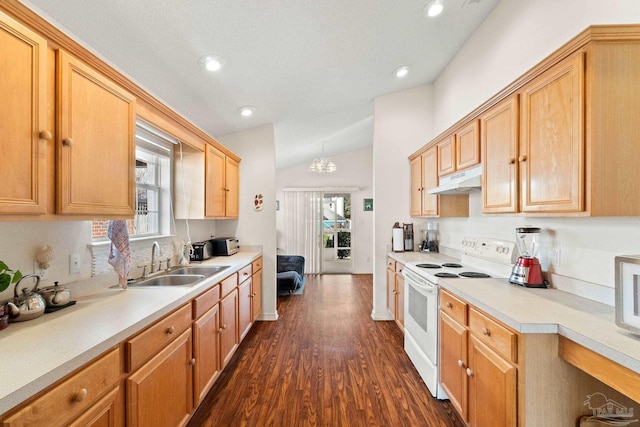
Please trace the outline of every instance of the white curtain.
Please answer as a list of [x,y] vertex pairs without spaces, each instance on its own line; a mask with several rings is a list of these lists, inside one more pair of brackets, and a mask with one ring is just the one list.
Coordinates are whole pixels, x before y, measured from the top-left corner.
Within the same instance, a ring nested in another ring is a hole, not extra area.
[[285,253],[289,255],[301,255],[305,257],[305,273],[310,274],[322,273],[322,221],[323,191],[285,191],[283,194],[284,198],[282,207],[284,211],[284,231]]

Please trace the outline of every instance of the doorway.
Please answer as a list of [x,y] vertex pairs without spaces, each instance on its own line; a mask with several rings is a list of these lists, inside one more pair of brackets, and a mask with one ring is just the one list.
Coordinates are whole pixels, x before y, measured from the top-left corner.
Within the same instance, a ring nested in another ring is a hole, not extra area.
[[351,244],[352,223],[351,218],[351,198],[349,193],[343,194],[323,194],[323,220],[322,229],[323,237],[322,242],[323,246],[322,253],[323,258],[322,267],[322,273],[335,273],[350,274],[352,271],[352,258],[353,256]]

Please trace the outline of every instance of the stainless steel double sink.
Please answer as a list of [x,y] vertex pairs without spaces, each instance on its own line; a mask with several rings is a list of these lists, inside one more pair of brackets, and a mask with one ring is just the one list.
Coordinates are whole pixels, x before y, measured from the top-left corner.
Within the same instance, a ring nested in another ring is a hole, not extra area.
[[229,268],[231,266],[178,266],[162,272],[157,273],[150,277],[138,279],[132,283],[128,283],[128,286],[133,287],[173,286],[182,286],[193,285],[198,282]]

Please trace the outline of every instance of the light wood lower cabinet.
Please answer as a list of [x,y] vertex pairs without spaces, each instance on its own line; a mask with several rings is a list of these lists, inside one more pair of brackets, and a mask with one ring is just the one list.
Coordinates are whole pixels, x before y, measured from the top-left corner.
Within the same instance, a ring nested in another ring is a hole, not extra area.
[[216,285],[194,300],[194,314],[195,320],[193,329],[194,337],[194,357],[196,362],[194,368],[194,404],[196,408],[202,401],[222,370],[220,355],[220,285]]
[[402,331],[404,327],[404,276],[402,276],[402,270],[404,269],[404,265],[388,257],[387,280],[387,309]]
[[445,290],[440,290],[440,333],[440,361],[439,372],[441,385],[449,397],[453,406],[469,426],[515,427],[517,423],[517,404],[518,398],[517,383],[518,369],[517,334],[502,324],[481,312],[471,305]]
[[127,427],[144,427],[148,426],[161,427],[173,427],[186,425],[191,415],[193,407],[193,387],[192,383],[193,367],[195,361],[192,357],[192,332],[190,328],[181,334],[161,351],[126,380],[127,404]]
[[250,276],[242,282],[238,287],[238,326],[239,334],[237,342],[241,342],[251,328],[252,322],[251,302],[252,296],[252,280]]
[[[87,420],[89,425],[121,426],[122,422],[122,415],[117,404],[119,390],[117,386],[120,374],[119,364],[120,360],[120,352],[115,349],[79,371],[60,384],[25,406],[15,414],[3,420],[2,427],[51,426],[66,425],[70,423],[74,425],[86,425],[77,423],[81,420]],[[109,424],[102,424],[105,420]]]
[[222,367],[226,366],[233,355],[238,345],[237,336],[238,338],[238,291],[236,288],[220,301],[220,340]]
[[261,257],[252,263],[252,279],[251,286],[252,290],[251,295],[251,321],[255,322],[262,311],[262,263],[263,259]]

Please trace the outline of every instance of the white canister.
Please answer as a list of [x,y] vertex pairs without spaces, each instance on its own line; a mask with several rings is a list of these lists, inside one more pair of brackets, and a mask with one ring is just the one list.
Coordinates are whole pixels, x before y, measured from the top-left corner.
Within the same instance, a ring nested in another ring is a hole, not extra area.
[[395,252],[404,252],[404,235],[403,228],[393,228],[392,231],[392,250]]

